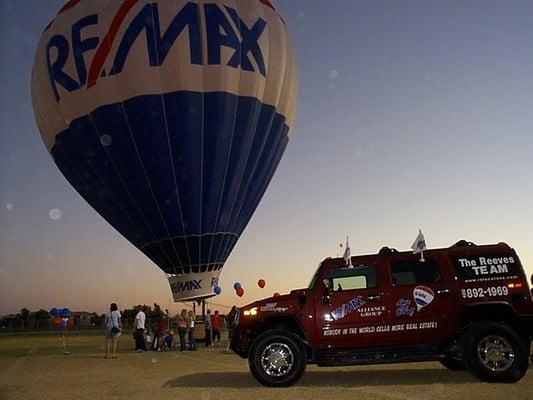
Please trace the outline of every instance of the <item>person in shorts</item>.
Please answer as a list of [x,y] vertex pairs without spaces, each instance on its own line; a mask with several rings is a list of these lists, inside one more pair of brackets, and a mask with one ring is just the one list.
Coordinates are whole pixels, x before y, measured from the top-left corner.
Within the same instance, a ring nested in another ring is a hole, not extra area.
[[107,341],[106,348],[106,353],[105,358],[117,358],[117,352],[118,338],[121,332],[121,315],[119,311],[116,303],[111,303],[109,311],[106,317],[106,337]]

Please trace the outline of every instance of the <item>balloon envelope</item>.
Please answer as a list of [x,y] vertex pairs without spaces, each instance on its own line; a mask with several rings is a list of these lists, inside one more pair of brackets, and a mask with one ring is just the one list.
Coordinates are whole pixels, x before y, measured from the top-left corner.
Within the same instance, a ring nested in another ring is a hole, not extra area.
[[287,26],[268,0],[220,0],[208,3],[177,0],[76,1],[70,0],[44,30],[37,48],[32,77],[32,97],[35,115],[44,143],[67,180],[99,214],[166,273],[175,301],[211,296],[223,266],[265,192],[287,145],[294,115],[297,86],[296,62]]

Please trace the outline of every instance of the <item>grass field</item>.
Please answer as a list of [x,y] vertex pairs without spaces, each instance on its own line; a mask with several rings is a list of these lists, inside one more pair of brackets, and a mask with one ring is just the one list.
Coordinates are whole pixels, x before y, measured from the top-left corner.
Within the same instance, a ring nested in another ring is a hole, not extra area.
[[513,384],[489,384],[478,381],[467,372],[450,372],[436,363],[421,363],[360,367],[324,368],[309,366],[303,378],[293,388],[271,389],[260,386],[252,377],[248,371],[247,363],[234,354],[226,354],[219,348],[201,348],[196,352],[150,352],[139,354],[132,351],[133,342],[130,335],[120,338],[118,359],[104,359],[104,339],[99,336],[80,335],[67,338],[72,355],[63,355],[58,336],[0,337],[0,399],[70,399],[151,399],[199,399],[203,400],[236,399],[248,400],[263,399],[336,399],[402,399],[436,400],[441,399],[492,399],[533,400],[533,373],[531,369],[520,382]]

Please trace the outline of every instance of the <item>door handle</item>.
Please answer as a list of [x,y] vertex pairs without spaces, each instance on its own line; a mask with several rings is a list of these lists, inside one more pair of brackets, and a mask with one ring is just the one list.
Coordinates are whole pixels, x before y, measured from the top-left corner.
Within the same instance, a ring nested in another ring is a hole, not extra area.
[[437,289],[436,292],[439,295],[443,295],[451,293],[450,289],[446,288],[439,288],[441,289]]
[[367,300],[372,301],[377,301],[381,300],[381,295],[370,295],[366,297]]

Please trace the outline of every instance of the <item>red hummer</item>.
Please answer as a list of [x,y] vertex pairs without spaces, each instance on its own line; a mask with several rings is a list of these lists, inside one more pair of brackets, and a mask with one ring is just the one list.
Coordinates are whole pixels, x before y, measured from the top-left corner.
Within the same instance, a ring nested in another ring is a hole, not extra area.
[[533,302],[524,271],[514,250],[504,243],[478,246],[470,242],[461,241],[450,247],[424,251],[425,261],[410,252],[401,252],[385,247],[377,254],[352,257],[349,267],[343,258],[328,258],[321,263],[307,289],[293,290],[290,294],[257,301],[242,308],[237,313],[231,347],[238,355],[249,360],[250,370],[259,382],[267,386],[289,386],[301,377],[307,364],[331,366],[408,362],[437,360],[451,370],[468,369],[480,379],[493,382],[516,382],[527,372],[530,345],[533,334]]

